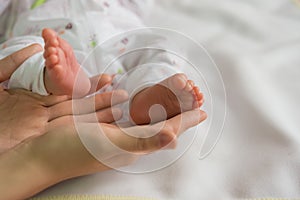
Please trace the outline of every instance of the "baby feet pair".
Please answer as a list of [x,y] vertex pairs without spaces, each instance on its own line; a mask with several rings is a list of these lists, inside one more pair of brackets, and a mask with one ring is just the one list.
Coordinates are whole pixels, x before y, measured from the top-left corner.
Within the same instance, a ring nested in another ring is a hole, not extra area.
[[[176,74],[151,87],[146,88],[137,94],[132,100],[130,104],[130,115],[133,122],[137,124],[146,124],[156,122],[170,118],[182,112],[198,108],[202,105],[204,100],[203,95],[199,90],[197,86],[183,74]],[[67,42],[62,39],[51,29],[44,29],[42,35],[45,41],[44,54],[46,70],[45,71],[45,86],[48,92],[55,95],[71,95],[74,97],[81,97],[86,95],[90,90],[91,85],[90,80],[81,68],[77,61],[72,48]],[[76,90],[74,90],[75,81],[80,84],[76,84]]]

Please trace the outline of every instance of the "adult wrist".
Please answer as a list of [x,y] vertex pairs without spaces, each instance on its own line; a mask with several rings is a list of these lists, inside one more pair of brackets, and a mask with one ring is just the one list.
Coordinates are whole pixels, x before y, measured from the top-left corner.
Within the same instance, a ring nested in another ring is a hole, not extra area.
[[42,172],[47,175],[48,184],[49,186],[68,179],[89,174],[101,171],[107,170],[108,168],[95,159],[88,151],[84,146],[81,141],[77,133],[76,128],[72,125],[67,126],[62,126],[52,130],[48,132],[44,135],[34,140],[30,144],[35,152],[31,152],[31,155],[35,155],[35,163]]
[[0,190],[1,198],[9,200],[12,199],[24,199],[29,197],[35,194],[40,191],[44,188],[47,187],[49,179],[40,166],[37,161],[34,155],[30,155],[31,151],[30,149],[30,145],[26,144],[22,144],[0,155]]

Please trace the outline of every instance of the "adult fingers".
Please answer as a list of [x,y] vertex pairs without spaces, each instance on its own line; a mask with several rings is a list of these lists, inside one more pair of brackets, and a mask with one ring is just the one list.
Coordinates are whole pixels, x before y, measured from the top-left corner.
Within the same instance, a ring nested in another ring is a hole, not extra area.
[[31,56],[43,50],[41,46],[38,44],[33,44],[14,53],[8,56],[1,60],[0,61],[0,82],[2,82],[8,79],[15,70],[27,59]]
[[68,115],[80,115],[85,114],[92,113],[98,110],[104,109],[123,102],[127,100],[128,98],[128,94],[123,90],[115,90],[115,91],[99,94],[96,95],[91,97],[86,98],[67,101],[57,104],[48,108],[49,110],[49,121],[50,121],[59,117],[65,116]]
[[205,112],[198,110],[192,110],[194,111],[189,111],[176,116],[168,120],[154,125],[148,126],[138,126],[121,129],[118,129],[118,131],[110,131],[111,126],[102,125],[103,131],[110,141],[117,146],[122,149],[129,152],[141,154],[148,153],[164,148],[174,148],[176,145],[176,139],[181,133],[205,120],[207,116]]
[[153,125],[152,128],[156,130],[163,130],[171,132],[175,134],[178,136],[190,128],[191,128],[197,125],[203,121],[207,118],[207,114],[204,111],[197,109],[189,111],[188,111],[174,117],[164,122],[161,122]]
[[118,120],[122,117],[122,112],[120,109],[116,108],[106,108],[106,109],[98,111],[99,112],[82,115],[75,116],[71,115],[60,117],[51,121],[48,125],[47,130],[51,130],[60,126],[64,126],[68,124],[79,123],[111,123]]
[[106,109],[98,111],[99,112],[76,116],[75,119],[76,122],[95,123],[95,122],[106,123],[110,123],[114,122],[118,120],[122,117],[122,110],[118,108],[106,108]]

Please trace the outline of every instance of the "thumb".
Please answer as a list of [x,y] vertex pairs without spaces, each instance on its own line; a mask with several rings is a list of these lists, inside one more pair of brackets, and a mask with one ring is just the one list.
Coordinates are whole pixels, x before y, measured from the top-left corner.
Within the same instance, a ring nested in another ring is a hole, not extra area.
[[107,137],[113,144],[126,151],[139,154],[145,154],[162,149],[168,148],[175,148],[177,139],[182,133],[191,128],[197,125],[206,119],[206,113],[202,111],[198,110],[191,110],[193,111],[188,111],[162,122],[153,125],[137,126],[126,128],[115,127],[110,125],[109,126],[102,124],[102,129]]

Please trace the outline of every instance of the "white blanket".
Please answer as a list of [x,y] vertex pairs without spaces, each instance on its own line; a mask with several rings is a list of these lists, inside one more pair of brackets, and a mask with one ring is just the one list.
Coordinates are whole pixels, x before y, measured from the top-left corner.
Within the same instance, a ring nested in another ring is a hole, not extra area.
[[[274,197],[281,198],[300,198],[300,116],[299,112],[300,92],[300,7],[291,0],[227,0],[223,1],[209,0],[158,0],[148,20],[148,25],[169,28],[185,33],[204,45],[212,56],[219,68],[223,77],[227,94],[227,114],[222,137],[213,152],[203,160],[198,160],[201,144],[204,137],[198,137],[189,150],[174,164],[161,170],[152,173],[135,175],[111,171],[88,176],[67,181],[57,185],[43,192],[38,196],[44,196],[66,194],[98,194],[127,195],[153,197],[160,199],[177,199],[181,200],[190,199],[194,200],[205,199],[254,198]],[[208,126],[206,121],[198,130],[201,136],[201,130]]]

